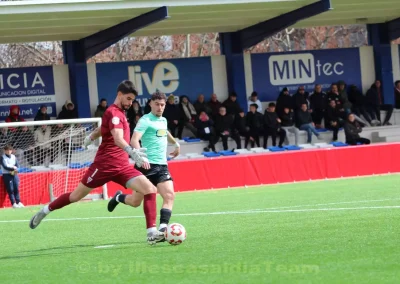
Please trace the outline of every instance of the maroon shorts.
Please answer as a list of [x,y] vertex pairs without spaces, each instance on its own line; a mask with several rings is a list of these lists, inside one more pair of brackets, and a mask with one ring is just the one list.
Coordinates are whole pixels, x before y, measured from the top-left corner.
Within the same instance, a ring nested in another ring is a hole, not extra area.
[[115,170],[106,169],[99,167],[94,163],[93,163],[86,172],[81,181],[84,185],[90,188],[95,188],[100,187],[109,182],[112,181],[119,184],[124,187],[126,187],[126,183],[131,179],[142,175],[142,173],[135,169],[133,165],[127,164],[126,166],[119,168]]

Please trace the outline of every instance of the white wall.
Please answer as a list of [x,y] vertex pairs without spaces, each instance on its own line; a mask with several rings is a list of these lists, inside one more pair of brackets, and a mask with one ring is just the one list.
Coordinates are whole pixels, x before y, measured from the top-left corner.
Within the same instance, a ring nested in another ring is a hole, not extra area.
[[359,48],[360,54],[361,74],[361,78],[363,90],[364,95],[365,94],[375,80],[375,66],[373,48],[372,46],[364,46]]
[[96,64],[92,63],[87,65],[88,80],[89,96],[90,104],[91,114],[93,117],[99,103],[98,92],[97,81]]
[[225,56],[212,56],[211,59],[212,72],[213,86],[214,92],[217,96],[218,100],[221,102],[225,101],[228,97],[228,86],[226,68],[226,63]]
[[54,83],[56,100],[57,114],[61,111],[62,107],[65,103],[65,101],[71,99],[70,90],[69,77],[68,66],[66,65],[54,65],[53,68]]
[[400,80],[400,64],[399,49],[399,45],[391,45],[392,66],[393,70],[393,76],[394,82],[398,80]]

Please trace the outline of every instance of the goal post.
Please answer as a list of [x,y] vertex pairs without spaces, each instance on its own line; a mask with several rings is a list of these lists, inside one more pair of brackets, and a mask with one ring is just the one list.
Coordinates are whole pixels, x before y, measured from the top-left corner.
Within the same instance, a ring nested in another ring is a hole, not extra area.
[[[14,148],[13,153],[17,158],[19,165],[18,177],[20,181],[19,185],[21,200],[25,205],[33,205],[46,203],[66,192],[72,191],[79,183],[84,174],[93,161],[101,141],[101,137],[86,149],[83,148],[84,138],[101,125],[101,118],[87,118],[85,119],[53,120],[0,123],[0,153],[3,157],[5,145],[10,145]],[[107,190],[107,186],[105,185],[101,188],[95,189],[89,198],[95,199],[100,198],[108,199]],[[4,188],[4,184],[2,181],[0,187]]]

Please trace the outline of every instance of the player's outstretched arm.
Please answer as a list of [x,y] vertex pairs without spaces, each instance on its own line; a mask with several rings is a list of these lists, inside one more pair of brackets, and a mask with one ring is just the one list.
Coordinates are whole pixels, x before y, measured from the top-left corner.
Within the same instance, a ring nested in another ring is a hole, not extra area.
[[85,137],[84,142],[84,147],[86,148],[94,141],[98,139],[101,135],[101,128],[99,127],[97,127],[91,134]]
[[114,140],[114,144],[122,149],[134,160],[135,164],[139,167],[141,167],[148,164],[147,155],[145,154],[143,149],[138,149],[133,148],[124,140],[123,135],[124,137],[123,129],[115,128],[111,130],[111,133]]
[[175,146],[175,150],[171,153],[170,154],[173,158],[177,157],[180,153],[180,145],[170,133],[168,130],[167,134],[168,142],[174,145]]

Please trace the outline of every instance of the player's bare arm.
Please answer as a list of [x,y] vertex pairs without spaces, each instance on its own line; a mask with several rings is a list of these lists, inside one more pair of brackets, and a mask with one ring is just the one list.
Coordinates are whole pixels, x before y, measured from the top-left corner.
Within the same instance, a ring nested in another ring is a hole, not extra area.
[[[141,149],[140,144],[140,142],[139,142],[142,137],[143,134],[136,131],[135,130],[132,136],[131,141],[130,143],[132,148],[137,149]],[[149,162],[145,161],[142,165],[141,167],[147,170],[150,169],[150,165]]]
[[180,153],[180,145],[170,133],[168,130],[167,134],[167,138],[169,143],[173,144],[175,146],[175,150],[171,153],[170,154],[173,158],[177,157]]

